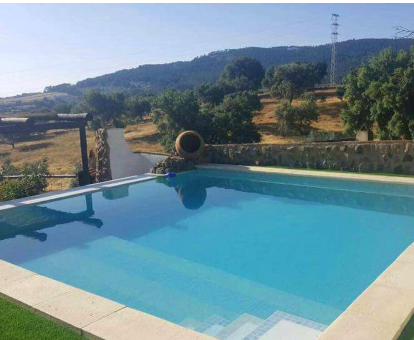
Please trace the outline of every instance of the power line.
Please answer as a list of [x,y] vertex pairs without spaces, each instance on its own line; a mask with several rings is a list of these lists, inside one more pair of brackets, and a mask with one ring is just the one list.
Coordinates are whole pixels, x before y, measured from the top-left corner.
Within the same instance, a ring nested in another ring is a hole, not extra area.
[[332,14],[331,19],[332,20],[331,27],[331,58],[330,79],[330,84],[331,86],[335,86],[336,82],[336,46],[338,34],[338,25],[339,27],[338,21],[339,15],[337,14]]
[[398,27],[394,27],[395,31],[395,39],[400,38],[413,38],[414,36],[414,30],[408,29],[404,27],[400,26],[396,26]]

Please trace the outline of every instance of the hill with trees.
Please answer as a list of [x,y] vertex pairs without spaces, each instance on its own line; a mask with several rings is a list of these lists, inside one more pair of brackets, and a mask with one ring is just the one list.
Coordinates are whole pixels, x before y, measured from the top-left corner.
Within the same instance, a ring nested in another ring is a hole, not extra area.
[[[317,46],[289,46],[265,48],[253,47],[216,51],[189,61],[155,65],[143,65],[136,68],[117,71],[117,72],[83,80],[74,85],[64,84],[46,87],[44,92],[60,92],[76,95],[91,89],[99,89],[105,91],[124,91],[134,94],[152,94],[172,89],[179,90],[192,89],[198,85],[205,83],[213,83],[218,80],[220,73],[231,60],[241,57],[248,57],[256,59],[267,69],[271,66],[277,66],[294,62],[330,62],[330,44]],[[344,41],[337,44],[337,77],[340,81],[352,67],[358,67],[371,57],[378,54],[382,50],[389,47],[399,50],[409,50],[410,46],[414,43],[414,39],[361,39]]]

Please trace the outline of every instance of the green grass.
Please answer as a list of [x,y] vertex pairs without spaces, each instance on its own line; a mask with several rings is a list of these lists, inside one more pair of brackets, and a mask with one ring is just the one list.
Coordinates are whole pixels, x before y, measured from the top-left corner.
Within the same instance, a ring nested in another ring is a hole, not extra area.
[[53,322],[45,318],[41,317],[26,309],[2,298],[0,298],[0,339],[15,340],[85,340],[85,338],[69,329],[62,326],[58,326]]
[[402,333],[398,339],[399,340],[414,340],[414,318],[412,318],[408,323],[404,329],[403,329]]
[[263,166],[261,167],[271,168],[275,168],[295,170],[317,171],[322,172],[341,173],[358,174],[371,175],[386,176],[399,177],[403,177],[414,178],[414,175],[401,174],[391,173],[387,173],[367,172],[345,171],[336,170],[322,169],[302,168],[294,168],[286,166]]

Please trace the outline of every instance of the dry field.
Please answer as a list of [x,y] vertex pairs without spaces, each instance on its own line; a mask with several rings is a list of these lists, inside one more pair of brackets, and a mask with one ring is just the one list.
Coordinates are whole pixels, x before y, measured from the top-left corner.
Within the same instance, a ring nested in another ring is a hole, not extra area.
[[[40,161],[44,156],[48,158],[50,174],[73,174],[76,164],[80,162],[80,151],[78,130],[72,130],[60,131],[51,131],[34,141],[17,143],[14,150],[8,145],[0,144],[0,165],[7,160],[11,160],[13,164],[20,165],[26,162]],[[276,120],[274,112],[280,103],[274,98],[264,95],[261,99],[264,105],[261,111],[255,114],[254,120],[262,136],[262,143],[284,143],[299,142],[304,139],[300,137],[283,137],[277,135],[275,127]],[[125,129],[125,137],[132,151],[163,152],[162,146],[157,142],[158,136],[157,128],[149,118],[141,123],[129,126]],[[320,98],[322,96],[327,97],[325,102],[318,101],[320,115],[318,122],[313,125],[316,129],[331,132],[342,132],[343,125],[339,117],[339,113],[343,103],[335,95],[334,90],[318,90],[315,95]],[[70,180],[52,179],[49,182],[49,190],[57,190],[69,187]],[[88,149],[95,147],[93,131],[88,131]]]
[[[17,143],[14,149],[9,145],[0,144],[0,164],[4,164],[4,162],[10,160],[15,165],[20,165],[27,163],[39,161],[44,157],[48,157],[49,170],[51,174],[73,174],[75,170],[75,165],[81,162],[79,139],[79,131],[77,130],[56,130],[50,131],[34,140],[26,142]],[[70,184],[71,179],[50,179],[48,190],[58,190],[68,188]],[[88,143],[88,149],[95,148],[94,135],[92,131],[87,131]]]

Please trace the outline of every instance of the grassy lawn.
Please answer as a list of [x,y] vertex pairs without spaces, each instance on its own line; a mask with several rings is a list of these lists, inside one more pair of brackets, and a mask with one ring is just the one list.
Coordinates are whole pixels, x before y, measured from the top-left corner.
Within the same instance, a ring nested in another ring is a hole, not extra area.
[[398,340],[414,340],[414,318],[412,318],[408,323],[404,329]]
[[51,321],[37,315],[21,307],[2,298],[0,298],[0,339],[17,340],[80,340],[85,338],[69,329],[57,325]]

